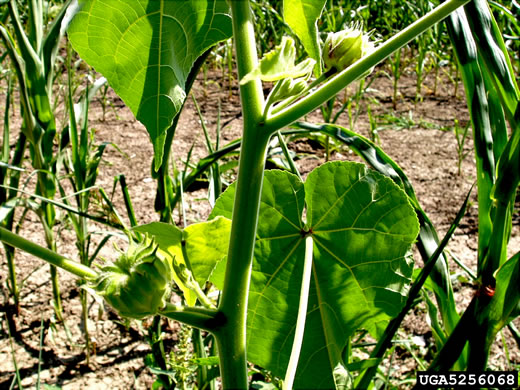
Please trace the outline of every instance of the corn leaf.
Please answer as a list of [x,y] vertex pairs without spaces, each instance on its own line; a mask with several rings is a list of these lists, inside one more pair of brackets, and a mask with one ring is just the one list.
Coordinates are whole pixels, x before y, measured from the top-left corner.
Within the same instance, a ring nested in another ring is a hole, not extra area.
[[45,75],[47,82],[47,89],[50,93],[52,90],[52,84],[54,80],[54,66],[59,46],[60,41],[63,37],[64,31],[62,28],[62,23],[65,19],[66,15],[72,17],[76,9],[72,8],[68,11],[68,7],[72,0],[68,0],[63,4],[59,13],[52,22],[46,35],[43,40],[42,55]]
[[504,263],[496,272],[496,287],[494,295],[490,305],[490,313],[489,318],[494,322],[495,326],[493,327],[492,338],[494,341],[494,336],[517,315],[518,305],[520,301],[520,251]]
[[491,126],[485,85],[478,61],[477,47],[472,35],[465,13],[460,9],[451,14],[447,19],[448,30],[460,68],[465,90],[473,128],[475,151],[476,159],[479,208],[479,254],[485,254],[490,241],[492,228],[491,215],[492,202],[490,197],[495,177],[495,163],[493,149],[493,135]]
[[179,112],[186,97],[186,82],[191,69],[196,60],[210,47],[231,36],[231,22],[226,2],[222,0],[197,0],[183,1],[181,7],[177,1],[157,0],[143,0],[128,2],[108,0],[79,0],[80,9],[70,24],[68,32],[72,45],[82,58],[107,78],[110,85],[132,111],[138,120],[144,124],[152,140],[155,156],[155,171],[161,166],[166,132]]
[[[15,37],[16,37],[19,53],[23,59],[23,63],[22,74],[18,74],[20,86],[27,89],[28,103],[32,110],[32,114],[37,122],[29,131],[35,133],[29,139],[33,138],[37,142],[42,142],[38,145],[33,144],[34,147],[41,148],[42,156],[46,163],[50,163],[53,157],[53,142],[56,132],[56,125],[53,111],[51,107],[50,94],[47,88],[47,82],[45,76],[44,64],[40,56],[41,42],[40,33],[36,33],[29,36],[25,33],[21,18],[15,1],[9,2],[9,10]],[[48,193],[54,193],[54,185],[48,180],[46,180],[46,186],[48,189]],[[39,169],[44,167],[39,163],[35,163],[35,167]],[[34,24],[39,25],[36,14]],[[33,28],[41,29],[41,26]],[[25,114],[26,118],[31,114]],[[42,135],[39,134],[43,131]]]
[[[295,175],[282,171],[267,171],[265,175],[248,305],[248,360],[269,370],[278,376],[283,376],[289,360],[297,315],[305,246],[305,235],[312,234],[314,242],[314,262],[304,338],[294,388],[334,388],[333,369],[344,364],[341,356],[348,339],[357,329],[364,328],[378,335],[391,318],[399,313],[405,300],[406,291],[412,272],[412,264],[406,256],[418,232],[417,218],[405,195],[391,180],[361,164],[344,162],[335,162],[323,165],[312,172],[304,185]],[[234,194],[234,184],[218,199],[212,215],[231,216],[230,204]],[[306,203],[307,223],[303,223],[303,211]]]
[[520,96],[520,91],[514,77],[514,71],[502,36],[502,32],[496,23],[486,0],[474,0],[465,5],[464,10],[480,53],[480,58],[492,78],[503,105],[507,117],[510,121],[514,118],[519,122],[520,110],[519,106]]

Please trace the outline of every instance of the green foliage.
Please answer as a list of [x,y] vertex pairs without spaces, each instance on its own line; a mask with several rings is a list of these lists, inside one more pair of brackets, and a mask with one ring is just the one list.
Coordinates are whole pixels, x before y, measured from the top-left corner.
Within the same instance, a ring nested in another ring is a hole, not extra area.
[[[56,121],[52,103],[53,93],[54,69],[57,51],[64,32],[60,27],[65,17],[65,6],[45,30],[45,16],[42,0],[33,0],[28,7],[25,26],[17,2],[10,0],[7,5],[7,9],[10,20],[10,30],[0,24],[0,37],[4,44],[18,82],[21,111],[23,121],[20,129],[28,144],[32,167],[37,171],[37,182],[35,193],[46,199],[52,199],[56,191],[56,184],[54,174],[57,157],[54,148],[54,141],[56,134]],[[35,209],[41,222],[47,246],[52,249],[56,249],[56,244],[53,229],[56,222],[56,215],[53,205],[47,202],[42,202]],[[51,267],[51,277],[53,289],[53,297],[56,315],[61,319],[61,299],[59,291],[58,275],[55,267]],[[25,147],[24,139],[19,150],[23,153],[19,158],[20,165]],[[7,225],[13,225],[11,220]],[[12,184],[17,185],[16,180]]]
[[315,63],[312,59],[308,59],[295,65],[296,57],[296,52],[294,40],[289,37],[283,37],[281,44],[277,46],[270,52],[265,54],[257,66],[253,70],[243,77],[240,83],[245,84],[252,80],[259,79],[263,81],[277,81],[289,78],[292,79],[306,77],[310,74]]
[[157,222],[133,228],[137,232],[147,233],[153,237],[162,252],[170,256],[172,260],[175,272],[173,278],[184,293],[184,297],[188,305],[194,306],[198,297],[204,304],[208,302],[199,288],[209,280],[219,288],[223,287],[225,259],[229,244],[230,222],[227,218],[217,218],[211,221],[193,224],[182,230],[173,225]]
[[491,333],[493,341],[495,335],[505,326],[511,321],[518,316],[518,299],[513,299],[518,297],[518,286],[520,283],[520,262],[520,251],[504,263],[496,272],[496,286],[493,303],[490,307],[488,316],[494,324]]
[[133,3],[104,1],[80,0],[80,10],[71,23],[68,32],[71,43],[80,56],[98,71],[104,75],[113,88],[147,129],[154,146],[155,158],[155,171],[161,166],[167,129],[173,124],[173,120],[179,112],[186,97],[185,89],[188,76],[193,64],[207,49],[231,36],[231,22],[226,2],[221,0],[187,1],[180,7],[176,1],[161,1],[141,0]]
[[321,72],[321,56],[318,35],[317,21],[320,17],[327,0],[283,0],[283,16],[284,20],[300,40],[303,46],[310,57],[316,61],[317,67]]
[[[467,199],[442,242],[420,205],[410,182],[396,163],[377,146],[350,130],[338,126],[298,124],[349,146],[376,170],[354,163],[338,162],[325,164],[310,173],[305,183],[298,176],[281,171],[263,171],[270,138],[276,133],[292,171],[298,173],[280,130],[327,102],[327,121],[335,121],[346,106],[334,117],[331,110],[337,93],[462,5],[463,1],[451,0],[434,9],[435,2],[426,0],[395,7],[392,1],[338,3],[319,0],[284,0],[282,22],[279,1],[266,5],[260,2],[211,0],[178,2],[143,0],[128,2],[79,0],[78,14],[70,26],[70,38],[81,56],[102,73],[147,129],[155,147],[154,174],[159,184],[158,210],[162,221],[171,221],[171,209],[182,196],[183,189],[210,167],[215,169],[214,183],[220,188],[218,160],[241,146],[238,180],[216,202],[210,221],[179,228],[171,224],[156,222],[134,228],[131,233],[142,242],[133,242],[114,264],[103,267],[99,275],[89,268],[88,246],[84,247],[80,265],[0,228],[0,239],[91,281],[100,294],[124,316],[135,318],[159,314],[211,332],[218,349],[223,388],[248,388],[247,358],[273,376],[291,378],[297,360],[295,388],[368,387],[405,314],[410,310],[429,274],[429,287],[436,295],[436,304],[425,296],[439,350],[430,369],[485,369],[490,345],[499,330],[518,314],[518,254],[507,260],[506,253],[516,192],[519,183],[520,137],[518,113],[519,93],[503,40],[486,1],[477,0],[452,15],[448,24],[462,72],[474,130],[479,194],[479,291],[459,320],[445,258],[440,254],[463,215]],[[173,180],[168,173],[170,149],[180,113],[197,72],[212,46],[231,36],[231,7],[243,114],[243,140],[215,150],[205,129],[209,154]],[[9,2],[16,41],[5,27],[0,30],[18,76],[25,117],[23,133],[30,142],[34,168],[53,170],[54,115],[50,109],[52,66],[60,30],[54,24],[44,44],[41,14],[36,13],[43,2],[34,0],[21,18],[13,0]],[[67,132],[72,143],[67,168],[78,193],[94,185],[104,144],[91,159],[85,104],[83,115],[72,115]],[[161,362],[160,319],[156,315],[151,332],[154,354],[149,360],[159,378],[154,385],[170,387],[175,374],[184,386],[198,367],[215,364],[215,356],[199,332],[194,346],[199,359],[181,376],[181,368]],[[429,46],[435,41],[437,66],[446,55],[442,28],[423,36],[411,46],[420,82],[428,70]],[[351,339],[359,329],[368,332],[378,341],[368,360],[353,359]],[[252,10],[266,13],[259,21],[266,30],[278,32],[259,45],[264,49],[281,42],[259,60],[256,51]],[[352,18],[359,18],[368,30],[375,28],[386,40],[374,49],[363,34],[335,33],[352,24]],[[77,194],[79,218],[70,217],[77,231],[87,234],[88,197]],[[425,264],[412,285],[411,247],[419,233],[417,245]],[[54,184],[45,173],[39,173],[39,194],[49,198],[54,195]],[[168,299],[172,279],[183,293],[183,305],[173,305]],[[311,58],[303,59],[292,38],[283,35],[287,23]],[[401,51],[394,59],[394,104],[401,67]],[[200,383],[211,383],[217,370],[197,370]],[[54,221],[53,207],[45,208],[46,232],[52,232]],[[308,297],[302,275],[310,260],[312,265]],[[318,22],[322,32],[332,32],[325,41],[325,54],[321,55]],[[266,100],[261,81],[276,82]],[[221,291],[218,303],[207,296],[213,287]],[[184,333],[183,351],[188,353],[188,332]],[[21,22],[26,16],[29,27],[26,34]],[[29,70],[33,78],[23,79],[23,70]],[[512,131],[508,140],[506,118]],[[9,152],[4,144],[3,163]],[[327,72],[320,74],[323,59]],[[75,111],[69,94],[70,112]],[[415,125],[411,117],[404,125]],[[361,372],[354,382],[351,374]],[[464,347],[469,342],[469,358]],[[330,78],[333,69],[340,73]]]
[[[314,242],[314,262],[305,333],[295,387],[329,388],[333,386],[332,369],[342,362],[342,351],[349,337],[359,328],[370,329],[374,335],[380,334],[388,320],[398,313],[403,303],[412,269],[407,253],[418,232],[417,219],[405,195],[391,181],[359,164],[335,162],[323,165],[311,173],[304,185],[296,176],[282,171],[267,171],[264,183],[252,275],[248,314],[248,359],[282,377],[288,363],[298,308],[298,293],[300,289],[305,236],[312,235]],[[212,214],[229,216],[234,190],[233,185],[218,199]],[[307,222],[302,221],[303,205],[307,205]]]

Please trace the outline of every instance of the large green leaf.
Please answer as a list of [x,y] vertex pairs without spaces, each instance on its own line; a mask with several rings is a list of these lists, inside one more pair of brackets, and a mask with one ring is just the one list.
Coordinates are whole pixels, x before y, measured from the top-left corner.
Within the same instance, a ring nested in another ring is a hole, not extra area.
[[185,88],[187,77],[194,63],[200,55],[213,45],[230,37],[232,28],[227,3],[223,0],[137,0],[131,1],[109,0],[79,0],[81,9],[70,24],[68,32],[72,45],[84,60],[105,76],[112,87],[147,129],[154,146],[155,156],[155,169],[161,165],[166,130],[172,125],[173,119],[180,110],[186,97]]
[[318,37],[317,20],[320,16],[327,0],[284,0],[283,5],[283,16],[285,21],[300,40],[309,56],[315,60],[319,65],[321,62],[321,52]]
[[[289,360],[296,322],[303,265],[306,235],[312,234],[314,242],[314,260],[305,334],[294,388],[334,388],[332,370],[342,363],[341,355],[349,336],[362,327],[377,335],[393,316],[398,314],[404,302],[413,267],[407,254],[418,233],[418,220],[405,194],[389,179],[357,163],[335,162],[323,165],[312,172],[304,185],[297,177],[282,171],[268,171],[265,175],[248,307],[248,359],[280,376],[284,375]],[[228,216],[235,186],[231,186],[218,200],[213,213]],[[307,223],[302,222],[305,203]]]
[[[332,137],[346,144],[356,153],[365,160],[367,164],[380,173],[390,178],[405,191],[419,218],[421,227],[417,242],[417,247],[425,263],[432,256],[440,244],[440,240],[432,223],[421,207],[417,198],[413,187],[408,178],[396,162],[391,159],[382,149],[366,138],[350,130],[337,125],[327,124],[319,125],[303,122],[298,122],[294,126],[311,131],[319,131]],[[453,296],[453,290],[445,256],[441,253],[430,275],[432,282],[432,287],[435,293],[444,325],[449,334],[455,327],[459,319]]]

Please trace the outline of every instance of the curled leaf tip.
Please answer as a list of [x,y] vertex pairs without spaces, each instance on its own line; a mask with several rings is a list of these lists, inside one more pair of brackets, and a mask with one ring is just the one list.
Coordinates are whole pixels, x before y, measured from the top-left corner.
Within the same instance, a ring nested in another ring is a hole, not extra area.
[[294,41],[291,37],[284,36],[281,43],[272,50],[264,55],[257,66],[250,72],[241,79],[240,84],[243,85],[253,80],[258,79],[271,82],[289,78],[294,78],[305,77],[311,73],[316,63],[314,59],[309,58],[295,65],[296,57],[296,50]]

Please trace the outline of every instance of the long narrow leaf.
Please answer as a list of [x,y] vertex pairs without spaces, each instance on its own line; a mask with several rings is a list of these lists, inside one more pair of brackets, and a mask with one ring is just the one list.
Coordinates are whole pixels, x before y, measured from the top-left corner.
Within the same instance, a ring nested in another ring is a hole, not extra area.
[[[51,199],[46,198],[37,194],[34,194],[24,190],[7,186],[2,186],[6,188],[29,196],[62,209],[103,224],[114,227],[119,229],[123,229],[124,227],[121,223],[108,220],[104,218],[97,217],[87,213],[82,212],[75,208],[64,203]],[[105,194],[106,200],[108,199]],[[112,207],[113,210],[113,204]]]
[[[492,203],[491,198],[491,192],[495,176],[495,164],[493,152],[493,136],[490,122],[485,85],[478,62],[478,54],[465,13],[459,9],[450,15],[446,22],[448,30],[460,68],[468,103],[468,107],[472,121],[477,168],[477,176],[479,211],[479,256],[487,252],[492,231],[491,212]],[[479,268],[483,260],[479,258]]]
[[44,18],[43,1],[41,0],[29,0],[27,12],[28,17],[27,24],[29,25],[28,30],[28,38],[31,44],[38,56],[41,54],[41,50],[43,45],[44,23],[43,16]]
[[520,100],[520,91],[513,76],[514,72],[502,37],[502,33],[498,27],[486,0],[475,0],[468,3],[464,8],[465,13],[471,26],[471,31],[482,54],[481,58],[493,79],[497,90],[498,91],[507,116],[509,120],[516,117],[520,116],[520,111],[517,104]]
[[[183,182],[183,188],[188,188],[192,184],[207,170],[215,163],[222,158],[227,155],[231,153],[236,151],[241,145],[241,140],[240,139],[233,141],[222,148],[207,156],[199,160],[195,168],[188,174],[184,177]],[[179,201],[180,197],[180,193],[176,193],[172,203],[175,204]]]
[[24,75],[25,70],[24,65],[24,61],[17,50],[14,40],[5,27],[0,26],[0,35],[8,53],[17,75],[19,85],[20,99],[25,115],[25,126],[21,127],[30,142],[34,144],[36,139],[35,132],[37,125],[34,120],[32,107],[30,103],[28,89]]
[[62,24],[70,4],[72,0],[66,0],[60,11],[51,24],[43,41],[42,53],[44,72],[47,83],[47,89],[50,93],[54,77],[54,65],[60,42],[62,37],[63,37]]
[[131,199],[126,181],[125,175],[118,175],[114,181],[114,185],[119,181],[125,204],[131,227],[134,227],[138,225],[136,217]]
[[492,120],[490,121],[493,137],[493,152],[495,161],[498,161],[508,141],[508,133],[505,115],[500,99],[499,95],[494,87],[493,81],[487,71],[482,73],[487,93],[489,109],[489,116]]
[[23,60],[23,70],[22,77],[24,78],[29,95],[29,100],[32,110],[44,132],[40,147],[42,156],[46,162],[50,162],[53,155],[53,141],[56,131],[56,127],[54,114],[51,108],[44,71],[44,66],[38,54],[37,48],[33,47],[23,28],[23,27],[15,0],[11,0],[9,4],[9,10],[15,35],[17,39],[18,47]]

